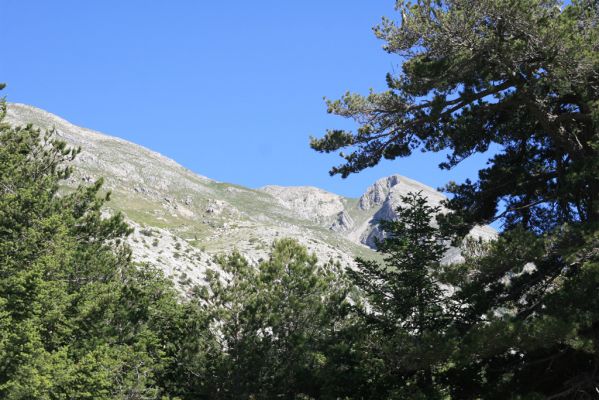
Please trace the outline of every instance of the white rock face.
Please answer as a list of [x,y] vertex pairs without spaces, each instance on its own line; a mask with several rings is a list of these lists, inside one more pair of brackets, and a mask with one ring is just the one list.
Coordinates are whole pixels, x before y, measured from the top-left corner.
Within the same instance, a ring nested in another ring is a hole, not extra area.
[[362,210],[368,210],[374,207],[382,205],[387,199],[390,189],[399,184],[401,176],[394,175],[389,177],[380,179],[368,188],[364,194],[360,197],[359,206]]
[[344,211],[343,197],[315,187],[287,187],[271,185],[260,189],[277,199],[279,203],[300,217],[306,219],[317,221],[323,221]]
[[[401,195],[421,191],[435,206],[445,197],[432,188],[399,175],[395,175],[378,180],[358,199],[350,199],[313,187],[293,187],[269,186],[256,190],[212,180],[194,173],[162,155],[127,141],[76,126],[48,112],[24,104],[9,104],[6,122],[16,125],[32,124],[43,129],[56,128],[57,136],[71,145],[81,147],[82,151],[75,162],[76,172],[67,184],[72,187],[82,184],[88,184],[101,177],[105,177],[105,187],[113,192],[112,201],[108,204],[109,212],[122,211],[136,230],[129,240],[136,260],[154,265],[162,269],[184,290],[194,283],[202,283],[204,270],[213,263],[212,257],[216,254],[238,250],[255,262],[267,257],[273,241],[285,237],[295,238],[305,245],[323,261],[334,260],[352,266],[355,256],[374,257],[374,237],[380,237],[376,220],[395,218]],[[473,234],[485,238],[493,238],[496,232],[487,226],[473,229]],[[451,260],[460,256],[454,251],[448,254]]]
[[[377,220],[393,220],[397,218],[397,209],[402,203],[402,197],[412,193],[420,193],[427,198],[430,206],[441,206],[441,202],[446,198],[442,193],[428,186],[408,178],[398,175],[394,175],[380,179],[370,186],[360,198],[358,204],[360,209],[365,211],[374,210],[370,218],[350,233],[349,238],[375,249],[375,239],[383,239],[384,235],[378,227]],[[470,235],[488,240],[495,238],[497,234],[493,227],[476,227],[472,229]],[[460,257],[456,249],[451,249],[445,259],[446,262],[458,261]]]
[[345,232],[353,228],[355,224],[353,220],[349,214],[345,210],[337,213],[336,219],[330,227],[330,229],[336,232]]
[[204,285],[204,274],[207,268],[213,264],[213,255],[202,251],[185,240],[173,235],[167,229],[143,227],[133,221],[128,221],[134,230],[127,240],[137,261],[144,263],[148,263],[161,268],[167,277],[171,278],[182,291],[190,290],[195,284]]

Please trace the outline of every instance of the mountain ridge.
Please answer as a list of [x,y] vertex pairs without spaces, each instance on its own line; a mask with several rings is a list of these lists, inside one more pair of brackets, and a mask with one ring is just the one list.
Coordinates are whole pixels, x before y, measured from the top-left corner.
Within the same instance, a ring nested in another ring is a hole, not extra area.
[[[276,238],[289,237],[297,239],[322,260],[336,260],[344,264],[352,265],[355,256],[371,258],[378,256],[373,250],[375,238],[380,237],[376,222],[379,219],[392,219],[403,195],[411,191],[420,191],[436,206],[446,197],[433,188],[401,175],[394,175],[377,180],[358,198],[349,198],[312,186],[289,186],[269,185],[256,189],[218,181],[198,174],[157,152],[121,138],[77,126],[47,111],[22,103],[8,103],[6,122],[15,125],[31,124],[43,129],[56,128],[56,135],[70,145],[82,147],[82,151],[74,162],[76,169],[66,186],[72,187],[104,177],[106,188],[114,193],[106,212],[122,211],[136,230],[129,240],[136,260],[158,266],[183,287],[202,282],[204,271],[212,266],[214,254],[238,250],[254,262],[267,256],[271,244]],[[494,229],[487,227],[476,227],[472,234],[486,238],[494,236]],[[448,253],[448,262],[459,255]]]

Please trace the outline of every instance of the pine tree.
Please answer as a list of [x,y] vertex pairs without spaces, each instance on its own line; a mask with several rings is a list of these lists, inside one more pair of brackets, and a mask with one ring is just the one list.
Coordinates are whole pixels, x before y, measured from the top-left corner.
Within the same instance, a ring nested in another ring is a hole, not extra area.
[[[597,116],[599,112],[599,56],[597,50],[599,39],[599,11],[594,1],[578,0],[566,3],[556,0],[447,0],[439,1],[420,0],[416,1],[397,1],[398,21],[386,19],[374,29],[376,36],[385,41],[385,51],[402,56],[401,73],[387,75],[388,91],[363,96],[348,93],[339,100],[328,102],[328,112],[356,120],[360,126],[356,133],[334,129],[319,139],[312,139],[312,147],[322,153],[348,148],[344,164],[331,170],[332,174],[346,176],[377,164],[382,158],[393,159],[411,155],[414,149],[449,152],[448,160],[440,166],[449,169],[473,154],[483,152],[492,147],[497,154],[489,160],[489,167],[479,171],[479,181],[448,185],[448,190],[455,195],[447,204],[453,211],[451,225],[465,234],[473,223],[488,223],[502,216],[509,227],[519,223],[542,232],[564,222],[599,220],[599,133]],[[504,203],[506,209],[498,216],[498,206]]]
[[328,112],[355,120],[360,125],[356,133],[332,129],[322,139],[312,139],[312,148],[326,153],[349,147],[344,164],[330,171],[344,177],[376,164],[383,158],[409,157],[415,149],[448,152],[448,160],[439,167],[450,169],[471,155],[492,149],[496,153],[479,173],[477,182],[449,183],[446,188],[452,195],[444,204],[451,211],[436,218],[457,245],[473,225],[501,221],[504,230],[495,243],[470,246],[477,251],[466,255],[466,262],[443,270],[443,279],[456,288],[447,302],[455,312],[451,332],[444,338],[455,347],[438,380],[444,380],[453,399],[498,398],[594,398],[599,384],[599,307],[590,292],[596,291],[598,279],[599,215],[599,11],[595,1],[515,0],[397,1],[398,22],[386,18],[374,33],[386,42],[385,49],[404,58],[400,74],[387,76],[388,91],[361,96],[349,93],[339,100],[328,102]]

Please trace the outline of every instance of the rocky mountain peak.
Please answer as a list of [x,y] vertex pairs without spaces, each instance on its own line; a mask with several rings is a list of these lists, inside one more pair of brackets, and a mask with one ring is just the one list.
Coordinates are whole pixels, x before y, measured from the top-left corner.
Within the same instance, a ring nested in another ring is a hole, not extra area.
[[390,189],[400,183],[402,177],[399,175],[393,175],[388,177],[377,180],[374,184],[367,188],[366,192],[359,198],[359,207],[363,210],[368,210],[376,206],[379,206],[383,204],[387,198]]
[[423,192],[424,196],[431,197],[436,203],[445,197],[434,189],[421,183],[397,174],[395,174],[378,180],[366,190],[359,200],[359,207],[363,210],[368,210],[373,208],[382,206],[387,201],[393,198],[399,199],[402,195],[406,195],[410,192]]

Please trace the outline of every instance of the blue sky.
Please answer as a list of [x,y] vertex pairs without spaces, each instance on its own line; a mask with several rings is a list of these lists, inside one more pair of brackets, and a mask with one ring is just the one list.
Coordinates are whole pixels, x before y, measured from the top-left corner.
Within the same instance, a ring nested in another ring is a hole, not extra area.
[[476,177],[476,171],[484,165],[484,157],[475,157],[449,173],[436,168],[443,155],[415,153],[411,158],[390,161],[345,179],[328,176],[328,169],[342,160],[337,156],[316,153],[308,147],[309,135],[321,136],[327,128],[352,128],[351,122],[327,114],[322,97],[337,98],[347,90],[366,93],[369,88],[384,89],[384,73],[399,68],[401,60],[384,52],[370,29],[384,16],[393,16],[393,0],[217,1],[94,1],[0,0],[3,37],[0,62],[0,81],[8,84],[3,93],[9,101],[26,103],[48,110],[77,124],[138,143],[174,159],[191,170],[214,179],[256,188],[268,184],[317,186],[336,193],[356,197],[377,178],[398,173],[438,188],[448,181]]

